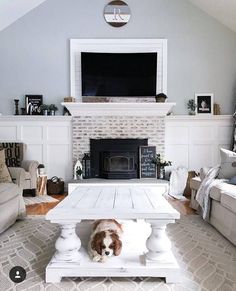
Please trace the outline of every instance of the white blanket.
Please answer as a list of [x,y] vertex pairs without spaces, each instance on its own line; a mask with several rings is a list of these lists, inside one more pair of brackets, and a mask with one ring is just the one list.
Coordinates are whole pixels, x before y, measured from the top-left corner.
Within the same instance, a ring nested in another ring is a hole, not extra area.
[[223,179],[215,179],[218,175],[220,167],[218,166],[210,169],[201,183],[196,195],[196,199],[200,206],[202,211],[202,215],[203,219],[208,221],[209,220],[210,210],[211,205],[210,202],[210,192],[213,186],[215,186],[224,181]]
[[185,200],[187,199],[183,196],[184,190],[186,186],[188,176],[188,172],[187,168],[183,167],[177,167],[179,168],[175,169],[171,172],[169,186],[169,195],[177,199],[181,200]]

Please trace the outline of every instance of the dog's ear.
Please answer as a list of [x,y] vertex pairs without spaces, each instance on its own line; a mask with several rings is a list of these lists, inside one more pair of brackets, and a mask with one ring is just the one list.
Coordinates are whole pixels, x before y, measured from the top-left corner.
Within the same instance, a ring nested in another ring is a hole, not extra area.
[[114,231],[111,235],[113,243],[112,241],[113,252],[114,250],[114,255],[116,256],[120,255],[122,247],[122,243],[120,239],[119,238],[118,234],[115,232]]
[[119,240],[115,240],[114,255],[116,256],[120,255],[122,247],[122,243],[121,240],[117,239]]
[[96,233],[91,242],[91,248],[97,252],[98,254],[102,255],[102,252],[103,240],[105,237],[105,232],[103,231],[101,232]]

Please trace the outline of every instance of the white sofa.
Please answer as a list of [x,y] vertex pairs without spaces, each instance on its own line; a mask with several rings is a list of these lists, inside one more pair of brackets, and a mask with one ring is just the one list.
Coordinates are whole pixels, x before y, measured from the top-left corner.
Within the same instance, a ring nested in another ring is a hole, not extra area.
[[25,173],[24,169],[20,168],[12,168],[8,168],[12,178],[16,182],[6,183],[0,183],[0,234],[4,231],[13,224],[14,224],[16,220],[25,216],[25,206],[24,201],[22,196],[23,188],[25,180]]
[[[228,239],[236,246],[236,185],[233,185],[226,182],[221,183],[212,187],[210,191],[211,205],[210,219],[209,220],[210,224],[214,226],[218,231]],[[190,185],[192,194],[191,195],[191,207],[197,210],[199,205],[195,199],[197,191],[200,185],[201,181],[199,177],[191,178]]]

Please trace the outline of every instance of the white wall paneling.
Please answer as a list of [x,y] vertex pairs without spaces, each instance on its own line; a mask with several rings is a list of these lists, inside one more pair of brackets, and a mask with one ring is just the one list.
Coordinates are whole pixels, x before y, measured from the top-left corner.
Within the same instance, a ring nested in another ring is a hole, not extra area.
[[232,116],[224,115],[220,115],[218,116],[170,116],[166,117],[166,133],[165,146],[166,158],[173,161],[173,165],[174,167],[182,165],[186,167],[190,170],[194,170],[199,171],[200,168],[204,166],[216,166],[220,161],[220,147],[229,148],[231,141],[233,129],[233,123]]
[[52,117],[42,116],[0,116],[0,142],[22,142],[26,144],[25,154],[24,158],[28,160],[36,160],[45,165],[48,176],[50,178],[55,175],[63,178],[66,182],[72,178],[72,139],[71,132],[72,128],[71,121],[71,117],[59,116]]
[[[23,142],[28,146],[24,158],[37,160],[41,163],[45,164],[49,178],[55,175],[63,178],[67,181],[72,178],[72,118],[63,116],[50,117],[38,116],[0,116],[0,141]],[[185,166],[190,170],[194,170],[198,171],[202,166],[213,166],[220,162],[219,149],[222,147],[229,148],[233,130],[233,121],[231,116],[220,115],[220,116],[199,117],[197,116],[168,116],[165,118],[166,122],[165,143],[165,155],[168,160],[172,160],[174,167],[181,165]]]

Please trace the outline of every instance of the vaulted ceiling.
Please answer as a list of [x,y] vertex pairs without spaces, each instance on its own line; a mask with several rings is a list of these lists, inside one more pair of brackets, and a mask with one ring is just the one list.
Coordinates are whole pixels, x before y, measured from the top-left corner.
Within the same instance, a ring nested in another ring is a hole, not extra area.
[[216,19],[220,22],[228,27],[232,30],[236,32],[236,0],[188,0],[210,15]]
[[[217,20],[231,29],[236,32],[236,0],[187,0],[189,1]],[[2,30],[26,14],[30,11],[38,6],[42,3],[48,0],[0,0],[0,31]]]
[[0,31],[2,30],[23,16],[33,9],[38,6],[46,0],[0,0]]

